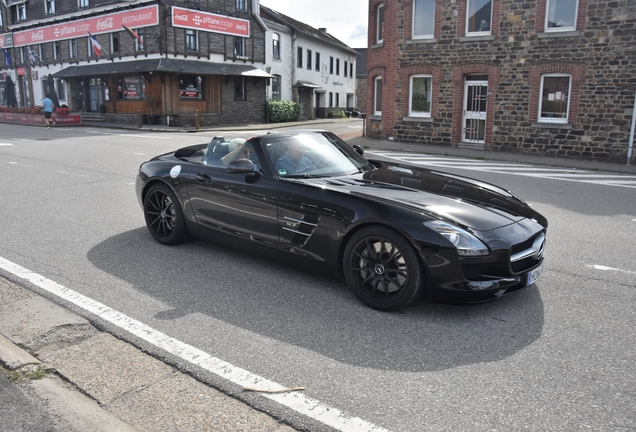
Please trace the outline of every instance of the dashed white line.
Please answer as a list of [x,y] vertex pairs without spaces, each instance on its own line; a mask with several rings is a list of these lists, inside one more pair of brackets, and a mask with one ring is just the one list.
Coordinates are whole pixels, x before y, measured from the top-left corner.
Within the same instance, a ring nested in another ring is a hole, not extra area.
[[14,146],[13,144],[9,143],[0,143],[0,146]]
[[587,267],[593,268],[597,270],[604,271],[610,271],[628,274],[632,275],[636,275],[636,271],[632,271],[615,268],[601,265],[587,265]]
[[[233,383],[243,387],[257,387],[272,390],[281,390],[286,387],[224,361],[194,347],[173,338],[107,306],[3,258],[0,256],[0,268],[117,326],[135,336],[190,363],[197,365]],[[363,432],[388,432],[387,430],[359,418],[349,416],[337,409],[295,391],[294,393],[264,394],[261,395],[315,420],[341,431]]]

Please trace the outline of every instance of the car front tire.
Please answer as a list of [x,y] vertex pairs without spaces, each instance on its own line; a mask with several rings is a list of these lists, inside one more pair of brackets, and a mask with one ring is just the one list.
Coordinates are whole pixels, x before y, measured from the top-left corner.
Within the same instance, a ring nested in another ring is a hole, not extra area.
[[423,273],[422,266],[415,251],[409,242],[401,235],[395,231],[386,227],[375,226],[362,229],[351,238],[345,249],[343,267],[346,280],[355,295],[364,303],[374,309],[386,311],[402,309],[420,297],[423,287]]
[[178,201],[173,191],[168,187],[162,184],[152,185],[144,200],[144,213],[147,226],[152,236],[160,243],[166,245],[173,245],[181,242],[185,240],[187,236],[187,230],[184,217]]

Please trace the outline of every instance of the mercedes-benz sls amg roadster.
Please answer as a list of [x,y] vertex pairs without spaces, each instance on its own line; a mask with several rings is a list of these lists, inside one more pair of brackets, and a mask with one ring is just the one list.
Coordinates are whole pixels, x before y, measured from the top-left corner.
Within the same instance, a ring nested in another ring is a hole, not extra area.
[[209,143],[190,146],[154,158],[141,165],[136,182],[136,192],[150,233],[160,244],[173,245],[202,230],[219,233],[321,262],[342,275],[355,295],[365,304],[379,310],[402,309],[425,294],[428,298],[477,302],[495,299],[533,284],[542,272],[548,222],[544,217],[511,192],[489,183],[414,166],[364,158],[361,146],[351,146],[330,132],[320,131],[272,132],[245,140],[216,137]]

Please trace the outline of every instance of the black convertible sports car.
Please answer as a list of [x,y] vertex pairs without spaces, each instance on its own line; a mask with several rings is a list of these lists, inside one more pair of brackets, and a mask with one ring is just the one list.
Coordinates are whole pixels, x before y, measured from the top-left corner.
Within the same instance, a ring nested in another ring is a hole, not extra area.
[[149,231],[158,242],[169,245],[183,241],[190,233],[201,229],[219,232],[319,261],[341,272],[356,296],[370,307],[382,310],[402,309],[425,293],[431,298],[475,302],[493,299],[533,284],[541,274],[548,221],[515,195],[497,186],[472,179],[402,164],[365,159],[359,146],[352,147],[330,132],[320,131],[274,132],[244,140],[227,141],[217,136],[210,143],[191,146],[155,158],[141,165],[136,183],[136,191]]

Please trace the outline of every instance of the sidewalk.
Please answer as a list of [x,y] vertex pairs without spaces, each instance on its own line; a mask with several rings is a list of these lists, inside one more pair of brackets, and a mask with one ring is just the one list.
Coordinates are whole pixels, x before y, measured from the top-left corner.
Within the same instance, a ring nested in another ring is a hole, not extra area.
[[[422,154],[443,155],[453,157],[460,157],[484,160],[506,161],[513,163],[535,164],[596,171],[606,171],[636,175],[636,163],[627,166],[625,162],[610,162],[606,161],[553,156],[546,156],[516,152],[504,152],[489,150],[482,150],[426,144],[401,142],[362,137],[362,130],[340,136],[351,144],[359,144],[366,150],[410,152]],[[220,133],[230,131],[256,131],[273,130],[291,127],[321,129],[327,124],[354,122],[360,122],[360,119],[346,118],[342,119],[318,119],[288,123],[273,123],[242,125],[231,125],[223,127],[202,127],[198,131],[192,127],[185,128],[160,125],[143,125],[141,129],[145,131],[178,132],[190,133],[218,131]],[[124,125],[104,123],[90,123],[86,122],[85,126],[119,128],[123,129],[140,130],[136,125]]]
[[[39,412],[46,412],[54,424],[46,425],[45,431],[85,432],[172,431],[253,431],[284,432],[297,430],[270,416],[187,375],[125,342],[97,329],[87,321],[35,293],[0,276],[0,359],[1,373],[18,380],[8,385],[19,389],[30,403],[27,407],[15,398],[3,402],[17,406],[0,406],[1,412],[22,413],[28,421]],[[7,425],[0,417],[0,429],[7,432]],[[29,406],[38,408],[29,412]],[[38,375],[45,375],[40,379],[34,379]],[[13,419],[13,424],[21,424]]]

